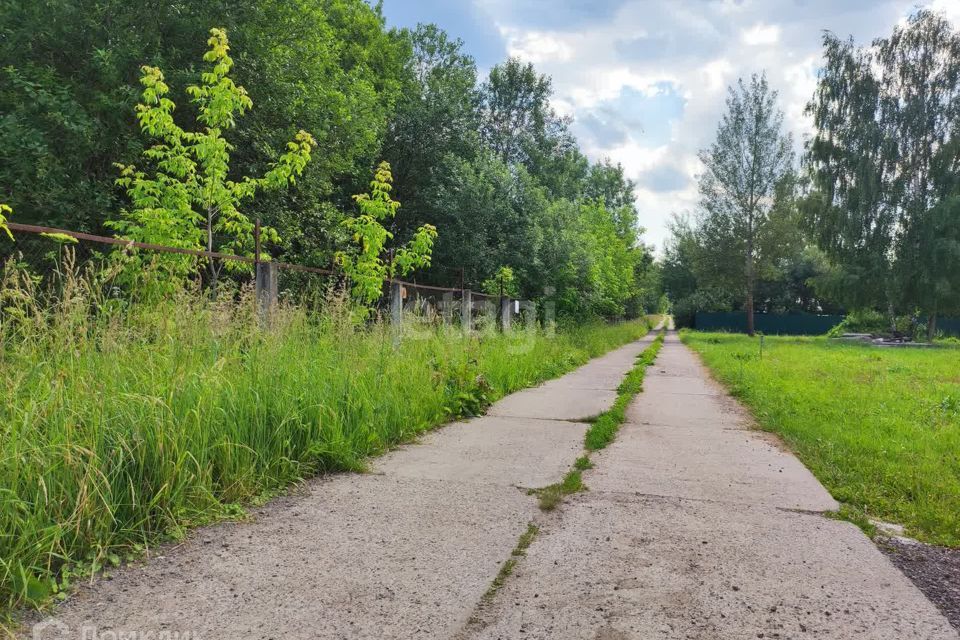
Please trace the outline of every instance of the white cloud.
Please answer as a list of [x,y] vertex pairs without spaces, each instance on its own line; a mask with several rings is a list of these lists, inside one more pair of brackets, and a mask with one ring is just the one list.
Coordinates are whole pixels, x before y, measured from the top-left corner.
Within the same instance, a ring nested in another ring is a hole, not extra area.
[[741,32],[741,39],[742,43],[748,46],[767,46],[777,44],[780,38],[780,27],[777,25],[768,25],[759,23]]
[[[623,164],[628,175],[638,180],[637,199],[642,225],[647,228],[646,240],[662,247],[670,214],[692,210],[697,203],[696,176],[702,170],[696,153],[712,141],[725,104],[726,87],[740,77],[765,70],[771,86],[779,92],[786,127],[794,133],[798,151],[812,124],[803,111],[814,91],[821,58],[821,32],[830,30],[864,43],[890,32],[895,23],[913,10],[918,0],[714,0],[710,2],[670,0],[597,0],[597,5],[580,4],[578,0],[552,0],[542,17],[533,14],[528,3],[511,0],[472,0],[494,20],[509,52],[531,62],[554,79],[555,109],[580,120],[580,126],[608,127],[607,135],[586,136],[584,128],[577,128],[585,152],[595,161],[606,156]],[[621,97],[628,92],[632,99],[659,100],[666,87],[683,99],[679,114],[666,109],[659,120],[648,110],[640,118],[633,103]],[[960,27],[960,0],[928,0],[927,5],[943,11]],[[680,189],[674,188],[684,175],[688,183]],[[659,189],[652,181],[664,180]],[[557,16],[571,15],[565,22]]]
[[505,38],[508,44],[508,51],[511,56],[516,56],[535,64],[546,62],[563,62],[571,59],[574,52],[574,47],[559,36],[536,31],[525,32],[514,29],[506,28],[500,31]]

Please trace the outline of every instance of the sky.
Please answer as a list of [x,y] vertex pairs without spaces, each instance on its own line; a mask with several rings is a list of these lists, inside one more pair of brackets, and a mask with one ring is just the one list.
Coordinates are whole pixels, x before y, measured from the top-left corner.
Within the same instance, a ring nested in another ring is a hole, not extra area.
[[645,241],[662,251],[671,214],[694,212],[697,202],[696,178],[703,171],[696,154],[712,142],[725,105],[727,87],[741,77],[765,71],[785,115],[785,128],[793,134],[798,154],[812,126],[803,109],[813,94],[821,58],[821,38],[825,29],[863,44],[890,33],[895,25],[920,6],[943,12],[960,28],[960,0],[384,0],[383,10],[390,25],[408,27],[431,21],[465,42],[465,50],[475,57],[481,75],[509,56],[517,56],[553,78],[554,109],[573,118],[573,130],[583,151],[594,161],[607,158],[620,163],[637,185],[637,203]]

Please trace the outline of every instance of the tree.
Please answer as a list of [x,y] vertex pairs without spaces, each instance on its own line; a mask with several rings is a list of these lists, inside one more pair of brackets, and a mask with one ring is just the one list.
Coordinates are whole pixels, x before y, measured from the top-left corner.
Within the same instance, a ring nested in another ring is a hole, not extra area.
[[398,195],[404,202],[406,211],[418,204],[424,187],[432,180],[444,177],[437,175],[444,156],[451,153],[463,157],[471,156],[476,150],[478,120],[476,86],[477,74],[473,58],[463,52],[463,41],[451,39],[445,32],[434,25],[420,25],[408,35],[412,52],[406,64],[404,85],[396,109],[387,131],[383,153],[392,166]]
[[[237,118],[253,106],[245,88],[236,85],[229,75],[233,64],[225,31],[215,28],[210,30],[209,49],[203,60],[210,64],[199,85],[191,85],[187,90],[197,108],[197,121],[205,126],[198,132],[186,131],[174,122],[175,103],[167,96],[170,90],[159,68],[146,66],[142,69],[142,102],[136,108],[141,130],[155,142],[143,155],[154,167],[153,176],[130,166],[119,165],[122,177],[116,182],[125,189],[134,206],[118,220],[109,223],[128,239],[182,248],[216,250],[242,255],[252,255],[254,223],[238,209],[242,202],[253,199],[258,190],[275,189],[294,183],[309,161],[315,143],[311,135],[301,130],[275,165],[261,178],[245,177],[238,181],[228,179],[232,146],[223,136],[224,131],[234,128]],[[188,275],[192,262],[183,256],[171,255],[162,260],[175,281]],[[219,272],[215,261],[209,262],[211,282],[214,286]],[[268,240],[277,241],[276,232],[268,227],[264,230]]]
[[545,138],[548,120],[552,117],[549,101],[552,91],[550,78],[538,74],[531,63],[524,64],[517,58],[511,58],[504,63],[492,68],[480,91],[482,120],[481,136],[484,143],[506,164],[525,164],[529,159],[529,152],[538,139]]
[[805,204],[809,225],[834,268],[829,284],[852,306],[886,308],[890,315],[919,308],[928,315],[928,337],[934,337],[937,315],[945,309],[957,307],[960,292],[947,265],[956,263],[953,229],[957,226],[949,200],[956,192],[955,178],[960,158],[957,122],[960,117],[960,35],[939,15],[925,10],[916,12],[888,38],[877,39],[870,48],[857,48],[852,40],[841,41],[830,33],[823,37],[826,63],[821,71],[816,95],[808,107],[818,131],[809,146],[807,157],[814,188]]
[[[454,179],[452,158],[474,159],[478,151],[478,122],[475,63],[472,58],[464,53],[462,41],[453,39],[434,25],[420,25],[413,31],[405,34],[411,44],[411,54],[405,65],[403,88],[384,140],[383,155],[393,168],[395,195],[404,203],[403,211],[391,221],[391,230],[399,237],[407,237],[425,223],[446,229],[453,227],[450,219],[459,215],[441,200],[433,200],[431,196],[437,185]],[[444,274],[443,284],[449,281],[449,274]]]
[[7,224],[8,216],[13,213],[13,209],[7,204],[0,203],[0,230],[11,240],[13,240],[13,236]]
[[[277,159],[264,150],[280,149],[302,128],[312,133],[321,149],[292,188],[264,193],[246,205],[246,214],[278,229],[288,260],[327,266],[337,243],[344,239],[338,221],[379,154],[384,132],[400,90],[402,66],[407,57],[407,41],[386,27],[381,11],[362,0],[207,0],[203,2],[157,2],[147,0],[0,0],[0,145],[6,152],[0,159],[0,197],[11,204],[22,221],[102,234],[124,199],[116,187],[114,162],[131,163],[143,153],[144,138],[129,114],[141,97],[134,87],[143,64],[163,69],[177,105],[185,99],[181,88],[192,82],[210,25],[223,25],[236,52],[232,74],[237,84],[247,87],[256,106],[231,132],[231,169],[241,175],[263,175]],[[177,113],[177,123],[187,129],[196,127],[189,113]]]
[[604,159],[590,166],[583,183],[583,197],[602,201],[607,209],[613,214],[619,235],[631,242],[635,242],[639,234],[638,223],[639,216],[636,206],[635,183],[626,177],[623,166],[619,163],[614,165],[609,159]]
[[791,169],[793,156],[791,135],[781,133],[783,114],[776,107],[777,92],[770,89],[764,75],[753,75],[748,85],[741,79],[736,87],[730,87],[726,112],[719,126],[716,141],[708,149],[701,151],[700,158],[706,169],[699,182],[703,220],[723,239],[734,245],[744,267],[742,277],[748,333],[754,335],[754,298],[756,281],[758,238],[767,222],[770,210],[773,205],[775,189]]
[[894,278],[899,284],[899,301],[903,306],[920,308],[928,317],[928,340],[935,336],[937,313],[946,307],[956,306],[960,292],[950,285],[951,275],[944,270],[958,262],[957,247],[939,240],[957,236],[950,230],[960,224],[952,206],[938,206],[954,193],[957,167],[960,162],[960,140],[957,136],[960,117],[960,35],[944,17],[928,11],[920,11],[910,17],[905,25],[896,27],[890,38],[876,41],[873,46],[880,69],[881,94],[879,118],[890,141],[889,148],[893,152],[885,172],[887,198],[897,209],[897,236],[895,242]]
[[401,204],[391,198],[392,178],[389,164],[383,161],[378,167],[370,184],[371,192],[355,195],[354,199],[360,211],[359,215],[345,219],[342,224],[349,230],[357,247],[357,252],[340,251],[336,255],[336,260],[351,281],[353,296],[363,305],[370,305],[381,297],[385,280],[399,275],[404,276],[416,269],[429,266],[431,262],[432,247],[437,234],[436,228],[428,224],[420,228],[408,244],[389,249],[389,256],[385,257],[387,242],[394,237],[383,225],[384,221],[394,218]]

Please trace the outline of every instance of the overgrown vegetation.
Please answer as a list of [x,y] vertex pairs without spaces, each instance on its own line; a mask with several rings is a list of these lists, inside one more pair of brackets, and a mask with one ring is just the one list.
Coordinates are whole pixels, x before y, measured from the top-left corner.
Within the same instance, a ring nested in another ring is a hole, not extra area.
[[686,344],[697,350],[720,380],[751,409],[763,429],[779,434],[839,502],[844,503],[844,515],[862,523],[868,517],[905,525],[908,534],[924,542],[960,547],[960,394],[959,349],[878,349],[866,346],[829,343],[825,338],[794,339],[767,337],[762,359],[756,343],[742,336],[690,332],[682,334]]
[[[158,227],[181,242],[247,254],[251,249],[251,220],[263,220],[263,251],[286,262],[329,269],[339,254],[345,271],[357,260],[370,267],[376,261],[363,253],[382,233],[354,215],[354,194],[368,192],[369,175],[385,160],[392,167],[392,198],[404,207],[380,219],[396,246],[425,249],[428,228],[438,230],[429,266],[418,273],[418,283],[498,291],[509,268],[512,297],[534,300],[549,295],[558,315],[583,319],[635,317],[656,308],[660,293],[652,252],[641,244],[633,184],[618,164],[588,162],[570,131],[569,121],[553,111],[551,80],[520,60],[507,59],[481,78],[463,43],[432,24],[406,30],[389,29],[377,4],[361,0],[240,0],[161,5],[145,0],[106,0],[92,4],[71,2],[7,2],[0,14],[0,200],[14,207],[21,222],[103,234],[114,233],[159,242]],[[195,72],[211,27],[217,27],[200,83]],[[297,184],[258,181],[290,165]],[[158,186],[178,188],[177,198],[151,203]],[[125,170],[118,190],[114,163],[139,167]],[[173,216],[150,216],[153,209],[177,213]],[[25,259],[38,267],[38,256],[26,251]],[[139,102],[142,130],[133,116]],[[376,258],[401,267],[387,255]],[[374,196],[361,209],[377,204]]]
[[647,330],[645,322],[562,328],[552,337],[537,331],[466,334],[441,326],[419,330],[393,348],[393,330],[379,323],[357,325],[348,301],[331,293],[319,313],[292,306],[279,307],[267,332],[259,328],[249,290],[216,299],[185,291],[147,305],[115,297],[101,270],[80,278],[67,271],[52,298],[37,290],[34,278],[9,265],[0,286],[4,309],[0,331],[0,371],[4,380],[0,410],[0,594],[1,604],[41,603],[64,586],[65,567],[98,567],[111,558],[166,537],[182,535],[185,528],[238,512],[244,502],[320,471],[363,468],[364,459],[451,418],[478,412],[503,394],[560,374],[613,347],[642,336]]
[[[316,142],[310,134],[301,129],[286,147],[287,151],[258,179],[247,176],[234,180],[229,178],[232,146],[223,136],[254,105],[245,88],[236,84],[230,74],[234,65],[226,33],[222,29],[212,28],[207,42],[209,49],[202,58],[208,65],[199,82],[185,89],[197,111],[197,131],[187,131],[177,124],[174,117],[176,107],[162,71],[158,68],[144,65],[141,69],[142,101],[135,107],[140,130],[153,144],[142,153],[152,170],[148,173],[130,165],[117,164],[122,176],[117,181],[131,200],[132,207],[122,210],[119,218],[105,223],[126,239],[186,249],[216,251],[253,258],[255,249],[254,222],[240,210],[244,203],[252,200],[258,192],[280,189],[294,184],[310,161]],[[195,269],[193,257],[177,254],[144,257],[146,261],[164,268],[143,269],[137,262],[130,263],[134,274],[138,276],[145,272],[155,276],[154,287],[181,287]],[[247,263],[208,261],[209,281],[215,289],[220,267],[250,270]],[[280,238],[271,226],[261,228],[262,242],[275,244]],[[146,284],[137,282],[141,294]]]

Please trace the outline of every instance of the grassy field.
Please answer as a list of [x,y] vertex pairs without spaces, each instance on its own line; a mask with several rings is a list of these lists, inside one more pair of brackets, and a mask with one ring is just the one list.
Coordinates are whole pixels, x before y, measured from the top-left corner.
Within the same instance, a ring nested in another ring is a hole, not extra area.
[[830,343],[824,338],[765,337],[762,359],[759,352],[759,340],[736,335],[683,332],[683,341],[700,353],[715,375],[751,408],[763,429],[778,433],[840,502],[853,520],[868,517],[903,524],[910,535],[927,542],[960,547],[960,349],[950,347],[935,349],[880,349],[868,346]]
[[5,301],[0,334],[0,608],[45,602],[75,576],[113,563],[160,539],[180,536],[187,527],[243,513],[243,505],[307,476],[325,471],[361,469],[366,458],[457,416],[481,412],[488,403],[509,392],[561,374],[595,356],[647,333],[645,321],[561,329],[556,335],[521,331],[509,337],[490,332],[468,337],[447,328],[422,329],[396,343],[391,326],[357,326],[344,311],[313,315],[296,308],[281,309],[270,332],[259,331],[251,300],[214,303],[189,295],[161,304],[111,307],[76,284],[55,304],[36,304],[27,287],[6,282],[2,291]]

